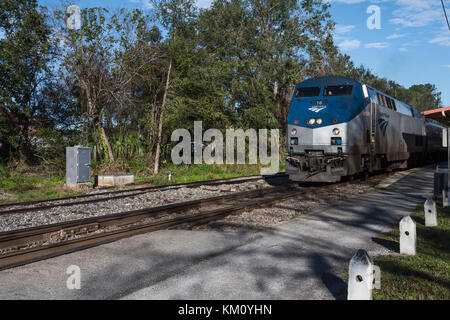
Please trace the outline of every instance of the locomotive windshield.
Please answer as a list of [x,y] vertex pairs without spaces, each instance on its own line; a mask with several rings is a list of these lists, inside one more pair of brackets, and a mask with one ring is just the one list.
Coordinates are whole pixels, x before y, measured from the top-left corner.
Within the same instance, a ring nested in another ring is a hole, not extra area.
[[310,97],[315,97],[319,96],[320,92],[320,87],[301,87],[297,89],[295,96],[295,98]]
[[350,96],[352,93],[353,86],[351,85],[343,85],[341,86],[329,86],[325,87],[324,94],[324,96]]

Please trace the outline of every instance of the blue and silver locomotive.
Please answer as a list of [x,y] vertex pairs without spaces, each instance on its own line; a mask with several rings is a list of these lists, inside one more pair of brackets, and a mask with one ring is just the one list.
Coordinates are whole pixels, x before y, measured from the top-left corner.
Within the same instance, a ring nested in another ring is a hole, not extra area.
[[442,127],[427,121],[418,110],[356,80],[344,77],[326,76],[307,80],[297,85],[291,103],[287,121],[287,138],[289,155],[286,159],[286,171],[293,181],[338,182],[345,176],[351,176],[360,173],[403,168],[425,162],[428,157],[437,161],[446,152],[442,147]]

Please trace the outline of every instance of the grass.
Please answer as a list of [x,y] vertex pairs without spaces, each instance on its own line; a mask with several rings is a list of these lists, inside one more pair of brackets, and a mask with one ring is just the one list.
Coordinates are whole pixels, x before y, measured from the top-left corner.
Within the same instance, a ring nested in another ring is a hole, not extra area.
[[397,254],[375,257],[375,264],[381,268],[381,289],[373,290],[373,299],[380,300],[450,300],[450,208],[443,208],[440,200],[437,204],[438,216],[438,227],[425,227],[424,212],[423,205],[419,205],[411,215],[412,219],[416,222],[417,234],[417,254],[413,256],[405,256],[398,254],[399,248],[399,232],[397,228],[388,233],[381,235],[376,241],[397,252]]
[[[52,198],[82,194],[83,192],[76,192],[64,188],[65,180],[64,176],[56,173],[44,175],[43,173],[37,173],[37,168],[30,168],[30,172],[16,172],[8,168],[0,167],[0,203],[4,203],[20,201],[42,200]],[[135,182],[149,180],[153,180],[153,185],[168,185],[168,179],[166,173],[168,171],[175,172],[171,180],[171,184],[184,183],[207,180],[228,178],[253,175],[259,175],[260,171],[261,165],[211,165],[202,164],[198,165],[163,165],[160,170],[159,174],[153,176],[142,174],[135,178]],[[284,171],[284,163],[280,163],[280,171]]]
[[74,195],[80,194],[83,192],[76,192],[65,190],[63,186],[65,182],[63,177],[58,177],[56,176],[50,177],[22,174],[15,174],[11,172],[7,172],[6,170],[0,170],[0,192],[8,194],[8,197],[0,198],[0,203],[37,200]]
[[171,179],[171,184],[181,183],[185,183],[208,180],[229,178],[242,176],[259,175],[260,173],[260,165],[211,165],[201,164],[199,165],[179,165],[177,166],[173,165],[167,166],[161,169],[159,174],[152,177],[155,185],[164,185],[168,183],[166,172],[170,171],[174,172]]

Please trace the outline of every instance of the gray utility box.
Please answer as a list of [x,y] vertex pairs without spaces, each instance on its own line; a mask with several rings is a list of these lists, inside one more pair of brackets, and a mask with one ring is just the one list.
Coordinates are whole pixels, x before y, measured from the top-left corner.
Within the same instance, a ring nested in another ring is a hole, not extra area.
[[434,195],[438,196],[442,196],[442,190],[446,189],[447,188],[448,180],[448,170],[447,165],[439,165],[436,167],[436,171],[434,174]]
[[91,176],[90,167],[90,161],[91,157],[90,152],[90,148],[88,147],[74,146],[76,147],[66,147],[66,185],[74,185],[84,183],[90,183],[90,174]]

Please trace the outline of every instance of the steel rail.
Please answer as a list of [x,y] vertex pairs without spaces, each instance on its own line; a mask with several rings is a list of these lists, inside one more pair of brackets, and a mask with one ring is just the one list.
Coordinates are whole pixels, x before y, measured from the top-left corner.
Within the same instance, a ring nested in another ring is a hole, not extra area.
[[[242,197],[254,195],[265,195],[266,193],[273,192],[273,188],[267,188],[230,194],[230,195],[211,197],[209,198],[193,200],[185,202],[175,203],[154,207],[104,215],[93,217],[74,220],[39,226],[0,232],[0,251],[5,240],[15,239],[24,236],[34,235],[49,232],[59,231],[66,228],[79,227],[95,223],[107,224],[108,222],[125,218],[129,219],[132,217],[145,215],[150,216],[154,216],[158,214],[169,214],[182,209],[188,209],[197,208],[210,203],[217,203]],[[278,188],[281,190],[282,186]]]

